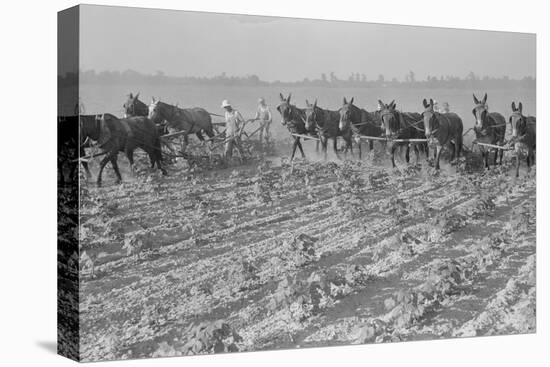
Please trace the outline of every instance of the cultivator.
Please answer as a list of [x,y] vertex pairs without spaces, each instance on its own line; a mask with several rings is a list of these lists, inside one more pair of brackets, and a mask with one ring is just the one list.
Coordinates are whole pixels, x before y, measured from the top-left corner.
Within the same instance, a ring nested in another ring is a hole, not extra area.
[[224,158],[224,151],[226,143],[233,140],[239,148],[235,149],[237,158],[242,163],[253,158],[253,152],[256,148],[256,141],[252,141],[252,137],[260,131],[261,127],[248,134],[244,130],[245,126],[253,120],[247,120],[236,135],[232,137],[227,137],[225,131],[225,122],[217,122],[213,123],[215,135],[205,140],[198,143],[190,144],[186,143],[185,137],[189,134],[187,131],[179,131],[166,134],[161,136],[161,142],[164,158],[176,162],[178,158],[182,158],[188,161],[190,167],[200,166],[213,168],[227,163]]

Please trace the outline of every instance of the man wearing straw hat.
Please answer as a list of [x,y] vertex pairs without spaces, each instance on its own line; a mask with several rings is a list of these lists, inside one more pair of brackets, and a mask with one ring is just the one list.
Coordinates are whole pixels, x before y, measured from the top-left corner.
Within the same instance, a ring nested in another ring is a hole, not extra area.
[[224,154],[226,160],[231,159],[234,147],[236,147],[242,158],[242,150],[240,146],[240,133],[244,127],[245,121],[240,112],[233,108],[228,100],[223,100],[221,107],[225,109],[226,131],[225,129],[226,136],[226,140]]
[[267,145],[270,134],[269,130],[272,121],[272,117],[271,112],[269,108],[266,103],[265,99],[262,96],[258,101],[258,108],[254,120],[258,120],[260,124],[259,131],[259,140],[261,145],[264,138]]

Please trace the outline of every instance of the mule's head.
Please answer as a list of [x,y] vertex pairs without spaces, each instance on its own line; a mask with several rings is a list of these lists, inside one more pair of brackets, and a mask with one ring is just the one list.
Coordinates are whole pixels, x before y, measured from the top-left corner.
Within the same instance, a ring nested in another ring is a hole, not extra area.
[[347,129],[351,126],[354,108],[356,108],[353,104],[354,98],[353,96],[349,102],[344,96],[343,100],[343,104],[339,111],[340,115],[339,125],[339,129],[343,131]]
[[527,119],[522,113],[522,104],[520,101],[517,108],[515,102],[512,102],[512,114],[509,119],[512,129],[512,138],[516,138],[519,136],[524,134],[526,129],[527,123]]
[[305,119],[305,126],[307,130],[311,130],[315,128],[318,116],[317,115],[317,99],[315,99],[314,103],[310,104],[308,100],[306,98]]
[[81,115],[79,118],[79,129],[80,143],[83,144],[88,138],[95,141],[99,141],[100,131],[100,123],[103,118],[103,115],[95,115],[85,116]]
[[426,138],[430,138],[432,134],[438,127],[438,120],[435,114],[434,102],[431,98],[429,102],[425,99],[423,101],[424,112],[422,113],[425,131]]
[[378,104],[380,108],[379,114],[385,129],[385,136],[390,137],[398,133],[399,129],[399,122],[395,116],[396,108],[396,104],[394,100],[388,104],[386,104],[380,100],[378,100]]
[[488,107],[486,103],[487,99],[487,95],[485,92],[484,98],[481,100],[477,99],[477,98],[474,94],[473,96],[473,100],[476,105],[473,109],[472,112],[475,118],[475,128],[478,129],[483,129],[485,124],[486,118],[488,111]]
[[160,99],[156,100],[153,96],[150,105],[149,103],[148,110],[148,117],[153,123],[157,124],[161,123],[164,119],[163,117]]
[[284,126],[292,120],[292,106],[290,103],[291,98],[291,94],[290,93],[286,99],[280,92],[280,98],[281,102],[280,103],[277,107],[277,109],[280,114],[282,118],[281,121]]
[[139,103],[143,103],[138,100],[139,95],[139,91],[135,96],[131,93],[129,94],[127,99],[123,106],[124,113],[123,117],[127,117],[136,116],[138,115]]

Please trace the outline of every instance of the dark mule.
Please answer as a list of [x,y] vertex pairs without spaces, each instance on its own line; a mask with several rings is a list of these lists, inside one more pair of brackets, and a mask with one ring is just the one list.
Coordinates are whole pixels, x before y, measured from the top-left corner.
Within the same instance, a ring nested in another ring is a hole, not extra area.
[[[362,114],[361,123],[359,124],[352,125],[352,129],[358,129],[358,133],[364,136],[368,136],[381,137],[384,133],[384,129],[382,121],[379,112],[369,112],[363,109],[361,109]],[[373,151],[374,145],[374,140],[368,140],[369,149]],[[359,156],[361,159],[361,139],[358,143],[359,147]],[[387,142],[383,141],[381,143],[385,149],[386,143]]]
[[338,111],[334,111],[323,109],[317,106],[317,98],[312,105],[306,99],[305,117],[305,127],[308,132],[315,131],[319,137],[324,155],[324,159],[327,160],[327,147],[329,138],[333,139],[333,150],[338,158],[337,143],[337,138],[341,134],[338,127],[340,116]]
[[[133,95],[130,93],[127,100],[123,105],[124,113],[124,117],[134,117],[139,116],[148,117],[149,113],[149,108],[147,104],[139,100],[139,93]],[[157,131],[159,135],[168,134],[168,130],[165,122],[161,121],[162,122],[156,123],[157,127]]]
[[425,98],[423,101],[423,105],[425,109],[422,114],[424,123],[426,138],[435,140],[435,168],[440,169],[439,163],[441,152],[443,147],[448,147],[452,152],[450,160],[452,162],[455,158],[459,158],[462,148],[463,123],[460,117],[454,113],[440,113],[434,111],[434,102],[431,98],[429,104]]
[[127,101],[123,104],[124,114],[125,118],[129,117],[133,117],[140,116],[147,117],[149,112],[147,104],[139,100],[139,93],[135,94],[129,93]]
[[[315,135],[316,133],[315,129],[307,130],[305,123],[305,110],[298,108],[294,105],[290,104],[291,94],[285,99],[281,92],[280,95],[281,103],[276,107],[282,118],[281,122],[292,134],[309,135]],[[291,162],[293,159],[297,148],[299,148],[303,158],[305,158],[305,154],[300,139],[302,138],[300,137],[292,135],[294,140],[291,157]]]
[[517,154],[516,169],[516,177],[519,177],[520,157],[524,150],[527,149],[526,160],[527,166],[529,170],[535,159],[534,153],[536,148],[536,118],[532,116],[524,116],[522,113],[522,105],[521,101],[516,109],[515,101],[512,104],[512,114],[509,119],[512,129],[512,137],[510,143],[514,143],[514,148]]
[[178,131],[187,131],[184,137],[186,145],[188,142],[188,135],[194,133],[202,143],[205,140],[201,132],[205,132],[210,139],[215,135],[210,114],[205,109],[197,107],[191,108],[182,108],[162,102],[153,98],[151,103],[148,108],[148,116],[156,125],[165,121],[168,126]]
[[[57,136],[58,152],[57,156],[58,178],[59,185],[65,185],[67,182],[72,183],[78,181],[78,176],[77,174],[79,153],[78,132],[78,115],[73,115],[71,116],[58,116],[57,125]],[[89,173],[86,163],[85,168],[88,175]],[[68,169],[68,177],[66,174]]]
[[[354,98],[352,97],[349,103],[345,97],[343,99],[343,104],[339,111],[340,118],[339,121],[339,133],[342,137],[346,143],[345,150],[346,155],[348,150],[353,155],[352,139],[355,131],[359,132],[358,127],[362,122],[364,117],[363,110],[362,110],[353,104]],[[359,155],[361,158],[361,146],[359,143]]]
[[[97,119],[101,117],[101,115],[79,115],[79,125],[81,130],[83,125],[88,125],[93,124]],[[91,147],[90,138],[81,134],[80,135],[80,157],[86,157],[85,148]],[[84,161],[80,161],[86,172],[87,177],[91,179],[91,175],[88,168],[88,163]]]
[[[60,116],[58,119],[58,144],[60,148],[63,148],[64,153],[59,155],[61,156],[63,161],[64,157],[63,154],[68,152],[67,147],[71,147],[74,148],[74,153],[79,152],[68,162],[62,162],[70,164],[70,177],[73,178],[77,168],[78,168],[78,159],[86,156],[85,148],[90,146],[89,139],[83,138],[81,134],[78,139],[79,131],[79,126],[81,126],[81,121],[95,120],[96,115],[79,115],[75,116]],[[84,161],[80,161],[85,171],[87,178],[91,178],[88,162]],[[63,173],[60,177],[62,183],[64,183],[64,176]],[[61,171],[64,170],[60,166]]]
[[[384,125],[385,135],[389,140],[396,139],[426,139],[424,128],[424,122],[421,114],[417,113],[401,112],[397,110],[395,100],[389,104],[385,104],[379,100],[379,105],[382,107],[380,111],[380,116]],[[406,162],[410,163],[410,144],[406,142],[393,142],[391,145],[391,154],[392,166],[396,168],[394,156],[397,147],[406,146]],[[427,143],[413,144],[413,146],[416,156],[416,161],[419,162],[419,148],[425,152],[428,159],[429,153]]]
[[80,120],[80,137],[81,141],[88,138],[97,141],[100,148],[107,153],[100,163],[100,168],[97,179],[98,185],[101,185],[103,168],[110,161],[117,177],[117,183],[122,180],[118,166],[117,160],[118,152],[125,152],[133,171],[133,153],[136,148],[141,148],[148,154],[153,168],[155,163],[164,175],[166,172],[161,165],[161,154],[160,139],[157,133],[156,127],[152,121],[145,117],[133,117],[120,119],[110,114],[105,114],[94,119],[88,119]]
[[[504,116],[495,112],[489,113],[486,103],[487,99],[487,94],[485,94],[483,99],[479,101],[474,94],[473,99],[476,105],[472,111],[475,118],[475,123],[474,130],[477,142],[495,145],[501,145],[504,143],[506,128],[506,124]],[[483,146],[478,146],[484,159],[486,168],[489,169],[488,159],[491,148],[487,148]],[[503,152],[502,148],[495,151],[494,162],[495,166],[497,163],[497,157],[500,153],[500,164],[502,164]]]

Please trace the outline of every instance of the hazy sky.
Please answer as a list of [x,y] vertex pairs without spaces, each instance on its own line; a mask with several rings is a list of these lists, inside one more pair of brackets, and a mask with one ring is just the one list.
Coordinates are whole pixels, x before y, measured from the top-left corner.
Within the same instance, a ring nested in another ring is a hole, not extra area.
[[428,76],[454,75],[463,77],[471,71],[479,75],[520,77],[535,76],[536,43],[534,34],[495,32],[328,21],[218,14],[84,5],[81,10],[81,50],[80,67],[84,70],[122,70],[131,69],[145,73],[153,73],[159,70],[168,75],[183,76],[212,76],[225,72],[229,75],[257,74],[263,80],[291,81],[319,77],[321,73],[335,72],[339,78],[347,78],[351,72],[365,73],[369,79],[376,79],[379,74],[384,74],[387,80],[393,77],[401,79],[412,69],[420,80]]

